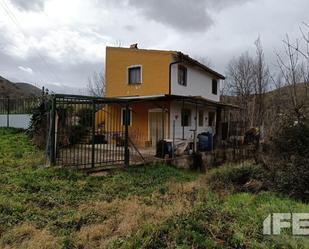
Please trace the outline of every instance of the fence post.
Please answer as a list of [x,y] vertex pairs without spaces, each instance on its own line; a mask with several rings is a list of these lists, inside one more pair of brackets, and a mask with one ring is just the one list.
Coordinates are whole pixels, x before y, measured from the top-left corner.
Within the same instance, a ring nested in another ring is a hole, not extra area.
[[129,119],[130,111],[128,105],[126,105],[125,114],[125,138],[124,145],[125,149],[124,150],[124,154],[125,159],[124,161],[126,169],[128,167],[129,167],[130,156],[129,151],[129,132],[128,128],[129,124]]
[[92,139],[91,156],[91,167],[94,168],[95,166],[95,130],[96,126],[95,121],[95,111],[96,113],[95,104],[95,100],[93,100],[92,103]]
[[172,140],[173,141],[172,144],[173,148],[172,149],[172,158],[176,157],[175,156],[175,135],[176,121],[177,120],[173,119],[173,132],[172,137],[173,135]]
[[51,120],[51,137],[50,146],[51,144],[50,153],[50,160],[51,166],[55,165],[56,161],[56,152],[55,148],[56,144],[55,145],[56,138],[55,140],[56,133],[55,135],[56,119],[56,98],[54,95],[52,98],[52,99]]
[[10,99],[11,98],[7,97],[7,128],[11,127],[10,126],[10,119],[9,121],[10,113]]

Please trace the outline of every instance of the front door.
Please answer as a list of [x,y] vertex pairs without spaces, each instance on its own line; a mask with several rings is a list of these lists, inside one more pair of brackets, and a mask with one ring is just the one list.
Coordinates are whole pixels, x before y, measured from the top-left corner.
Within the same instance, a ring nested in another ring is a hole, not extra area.
[[[157,142],[163,138],[163,134],[162,130],[163,126],[163,121],[164,123],[165,130],[164,133],[164,137],[167,137],[167,133],[166,135],[168,124],[168,120],[166,112],[163,118],[162,114],[162,110],[160,109],[154,109],[149,111],[148,122],[149,120],[149,139],[151,142],[152,146],[156,146]],[[164,121],[163,119],[164,117]]]

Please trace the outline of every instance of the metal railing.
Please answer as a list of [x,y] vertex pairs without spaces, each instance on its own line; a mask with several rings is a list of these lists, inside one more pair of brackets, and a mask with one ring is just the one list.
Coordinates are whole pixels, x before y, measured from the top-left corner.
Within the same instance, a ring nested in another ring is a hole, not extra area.
[[[137,148],[129,140],[129,125],[130,109],[128,104],[115,101],[108,101],[103,98],[99,98],[83,96],[65,95],[55,95],[51,97],[52,105],[51,111],[50,142],[50,165],[71,166],[79,168],[94,168],[103,167],[111,165],[122,165],[129,166],[130,162],[130,156],[138,154]],[[124,117],[122,117],[122,110],[125,109]]]
[[33,111],[33,109],[37,107],[37,106],[40,102],[40,97],[20,98],[12,98],[9,97],[5,98],[0,98],[0,115],[4,118],[6,119],[5,126],[3,123],[2,126],[10,127],[13,126],[14,128],[14,124],[10,123],[10,118],[14,115],[23,115],[21,114],[27,115],[31,115]]

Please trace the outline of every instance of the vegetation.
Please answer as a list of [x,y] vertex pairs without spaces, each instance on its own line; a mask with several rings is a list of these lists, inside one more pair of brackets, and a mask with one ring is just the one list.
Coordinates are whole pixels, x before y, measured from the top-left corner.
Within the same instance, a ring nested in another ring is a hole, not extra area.
[[252,179],[259,180],[260,172],[258,166],[253,166],[249,163],[235,166],[227,165],[209,172],[206,176],[163,165],[156,165],[115,171],[93,176],[70,170],[43,168],[44,158],[43,153],[32,146],[26,136],[18,130],[0,128],[0,248],[109,248],[305,248],[306,242],[303,238],[291,238],[286,230],[284,236],[275,238],[262,236],[262,221],[271,212],[297,212],[308,211],[309,206],[297,201],[280,197],[270,192],[239,192],[240,188],[231,186],[242,186]]
[[124,248],[230,248],[305,248],[309,241],[302,238],[292,238],[287,236],[287,230],[285,235],[277,239],[261,235],[263,221],[265,218],[265,214],[277,212],[304,212],[308,210],[308,206],[286,199],[279,198],[271,193],[264,192],[254,195],[247,193],[238,193],[226,196],[222,198],[215,194],[201,191],[196,193],[196,203],[192,208],[190,212],[169,219],[159,226],[147,226],[139,230],[135,235],[124,241],[119,239],[116,248],[120,246]]
[[309,123],[307,119],[302,119],[296,123],[293,119],[286,120],[278,131],[270,146],[269,156],[267,158],[266,163],[269,170],[269,186],[276,191],[283,193],[308,202],[309,200],[308,192],[309,172]]
[[262,189],[263,185],[262,181],[264,180],[265,173],[263,168],[258,165],[255,165],[251,162],[247,162],[237,165],[226,165],[225,167],[221,167],[216,169],[213,169],[211,173],[207,177],[210,187],[213,190],[246,191],[250,190],[252,191],[256,190],[258,191]]

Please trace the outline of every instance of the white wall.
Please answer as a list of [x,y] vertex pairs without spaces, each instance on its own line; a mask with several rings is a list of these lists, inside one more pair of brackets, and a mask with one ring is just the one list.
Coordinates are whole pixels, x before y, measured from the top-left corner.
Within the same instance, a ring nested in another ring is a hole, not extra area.
[[212,79],[216,79],[206,72],[196,67],[185,65],[183,65],[187,67],[187,86],[183,86],[178,84],[178,64],[173,64],[171,71],[171,94],[177,95],[190,96],[201,96],[207,99],[215,101],[220,101],[220,91],[219,93],[220,85],[220,80],[218,80],[218,94],[216,95],[212,94]]
[[[21,128],[26,129],[28,128],[30,123],[31,115],[25,114],[11,114],[13,115],[9,115],[9,126],[15,128]],[[7,115],[0,115],[0,127],[7,127]]]
[[[182,135],[183,129],[181,125],[181,116],[182,102],[180,101],[175,101],[171,103],[170,108],[170,138],[174,137],[173,136],[173,119],[174,121],[176,115],[179,117],[176,119],[175,128],[175,138],[177,138],[182,139]],[[198,115],[197,118],[197,135],[200,133],[209,131],[210,132],[214,133],[215,131],[215,122],[213,127],[209,127],[208,124],[208,114],[211,110],[211,112],[215,112],[217,111],[213,108],[209,107],[198,106],[198,111],[203,109],[204,113],[204,119],[203,126],[201,127],[199,126],[198,121]],[[195,124],[196,110],[196,106],[194,105],[185,103],[184,108],[192,110],[191,111],[191,125],[188,127],[184,127],[184,135],[185,139],[192,138],[193,138],[193,132],[189,130],[193,130],[196,128]]]

